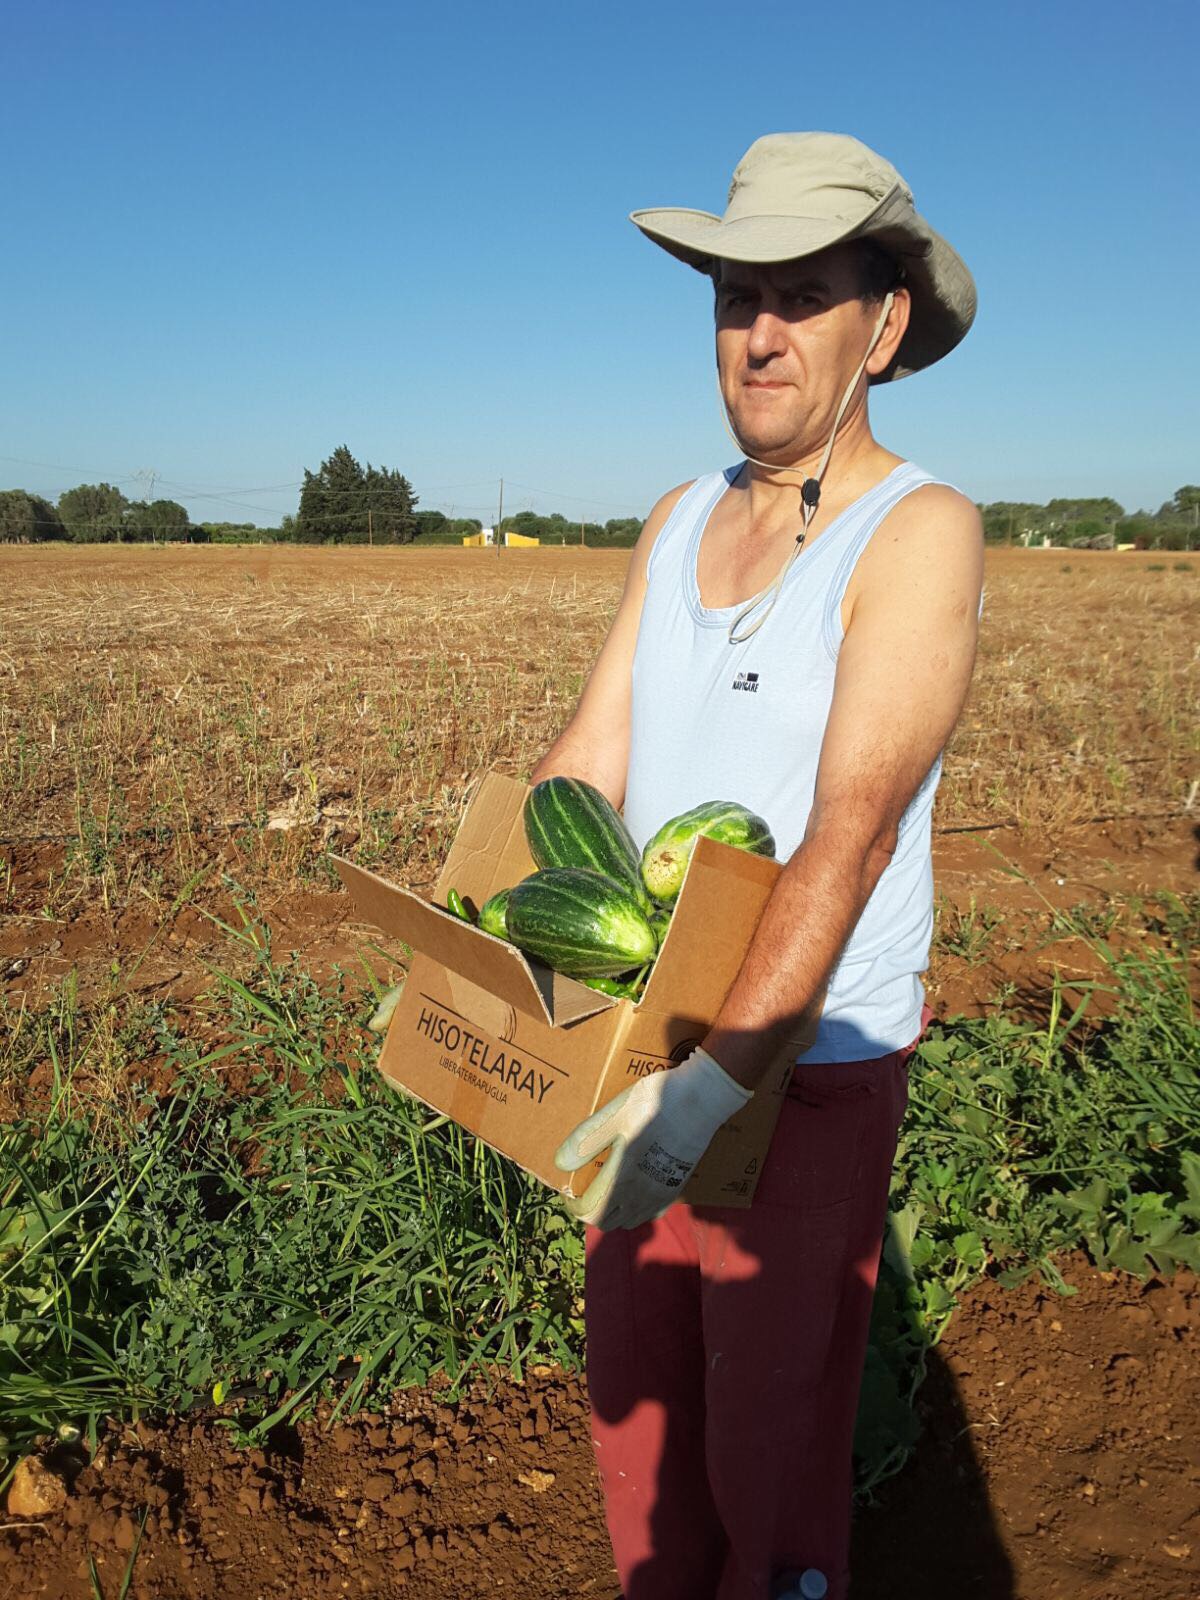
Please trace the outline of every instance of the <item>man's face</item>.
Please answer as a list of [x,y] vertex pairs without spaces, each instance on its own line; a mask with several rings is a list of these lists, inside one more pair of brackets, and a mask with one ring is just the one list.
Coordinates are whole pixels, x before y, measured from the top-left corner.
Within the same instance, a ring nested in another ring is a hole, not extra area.
[[829,434],[839,401],[870,340],[881,306],[862,302],[858,260],[852,246],[838,246],[795,261],[761,266],[719,261],[715,308],[717,360],[721,390],[736,432],[747,453],[782,465],[818,448]]

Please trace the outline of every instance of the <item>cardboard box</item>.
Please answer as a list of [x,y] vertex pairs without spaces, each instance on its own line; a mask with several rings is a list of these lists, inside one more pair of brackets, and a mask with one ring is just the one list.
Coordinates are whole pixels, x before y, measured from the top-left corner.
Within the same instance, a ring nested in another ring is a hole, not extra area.
[[[566,1196],[582,1193],[602,1162],[566,1176],[553,1163],[554,1152],[575,1126],[641,1076],[674,1066],[704,1038],[734,978],[779,871],[779,864],[703,838],[697,843],[665,942],[639,1003],[607,996],[528,959],[513,947],[442,909],[450,887],[477,905],[535,870],[525,840],[522,814],[527,788],[492,772],[483,779],[464,815],[435,891],[436,905],[338,857],[335,863],[361,918],[412,947],[412,964],[380,1056],[379,1068],[390,1081],[457,1122]],[[720,1128],[683,1192],[691,1203],[741,1207],[750,1204],[801,1041],[782,1046],[761,1086],[741,1113]]]

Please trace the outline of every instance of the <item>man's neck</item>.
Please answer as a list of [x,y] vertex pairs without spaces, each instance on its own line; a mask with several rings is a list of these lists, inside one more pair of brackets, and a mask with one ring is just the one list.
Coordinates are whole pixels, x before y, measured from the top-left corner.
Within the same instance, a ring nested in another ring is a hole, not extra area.
[[[826,512],[847,505],[893,468],[897,458],[874,440],[864,408],[842,422],[822,483],[821,508],[817,515],[824,521]],[[794,525],[798,512],[800,487],[805,479],[816,474],[827,441],[823,440],[776,471],[747,461],[738,485],[748,491],[749,526],[768,535],[783,524]]]

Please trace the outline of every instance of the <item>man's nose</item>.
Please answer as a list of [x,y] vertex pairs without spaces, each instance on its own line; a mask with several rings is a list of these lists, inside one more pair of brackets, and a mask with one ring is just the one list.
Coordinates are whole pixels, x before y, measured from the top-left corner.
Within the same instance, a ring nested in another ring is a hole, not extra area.
[[765,360],[782,353],[786,348],[786,334],[784,320],[771,308],[764,307],[759,309],[749,330],[748,353],[753,360]]

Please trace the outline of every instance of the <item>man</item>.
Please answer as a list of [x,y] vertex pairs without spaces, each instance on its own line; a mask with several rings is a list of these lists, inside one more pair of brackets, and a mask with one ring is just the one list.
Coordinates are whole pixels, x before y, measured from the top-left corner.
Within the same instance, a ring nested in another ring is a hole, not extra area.
[[[570,723],[532,775],[584,777],[620,806],[639,846],[668,817],[704,800],[738,800],[767,819],[785,864],[740,971],[703,1045],[683,1065],[640,1082],[577,1129],[558,1154],[565,1171],[609,1151],[603,1170],[574,1208],[588,1226],[588,1364],[596,1453],[624,1600],[761,1600],[846,1595],[852,1432],[908,1058],[928,1015],[920,980],[932,930],[930,815],[942,750],[960,714],[973,668],[982,586],[982,531],[973,503],[876,442],[868,422],[867,385],[906,376],[937,361],[965,335],[974,315],[974,284],[962,261],[919,215],[897,171],[853,138],[811,132],[758,139],[736,169],[725,217],[683,209],[633,213],[650,239],[713,278],[719,391],[744,462],[669,491],[653,509],[634,552],[619,610]],[[805,1042],[753,1206],[739,1211],[671,1204],[717,1128],[745,1101],[785,1040]]]

